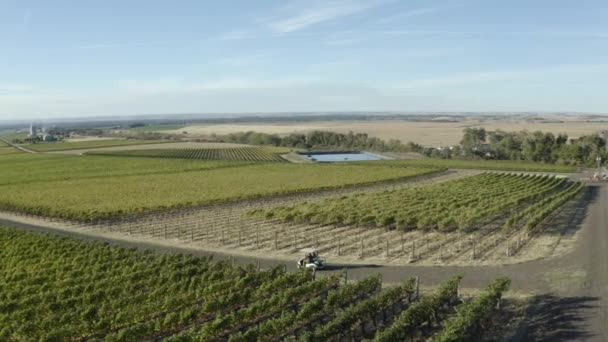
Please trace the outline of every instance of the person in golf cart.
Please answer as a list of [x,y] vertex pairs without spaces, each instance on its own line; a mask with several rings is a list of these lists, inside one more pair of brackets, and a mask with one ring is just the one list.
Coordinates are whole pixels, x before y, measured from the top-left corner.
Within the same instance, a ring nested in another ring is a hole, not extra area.
[[308,248],[301,250],[304,256],[298,262],[298,268],[309,268],[320,269],[324,267],[323,260],[320,259],[318,250],[314,248]]

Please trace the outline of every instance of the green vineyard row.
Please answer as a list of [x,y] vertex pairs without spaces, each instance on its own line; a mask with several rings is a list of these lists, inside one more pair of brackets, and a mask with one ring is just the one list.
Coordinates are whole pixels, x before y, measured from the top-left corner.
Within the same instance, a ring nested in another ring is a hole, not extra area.
[[28,149],[39,152],[56,151],[65,151],[70,150],[85,149],[109,147],[124,146],[148,144],[160,144],[166,141],[158,140],[146,140],[124,139],[102,139],[98,140],[72,141],[64,141],[48,143],[30,144],[23,146]]
[[371,162],[361,162],[364,164],[382,165],[398,167],[431,167],[457,169],[499,170],[506,171],[547,172],[559,172],[568,173],[576,171],[576,166],[569,165],[551,164],[536,162],[505,160],[480,160],[458,159],[440,159],[430,158],[428,159],[385,160]]
[[278,219],[288,222],[319,224],[342,224],[363,227],[376,227],[395,228],[403,231],[412,229],[450,231],[457,229],[464,230],[472,230],[491,219],[516,210],[521,211],[506,222],[509,229],[525,218],[525,226],[530,229],[576,194],[585,186],[581,183],[570,183],[567,179],[548,175],[532,175],[485,173],[479,175],[422,188],[387,191],[376,193],[365,193],[313,202],[250,211],[249,214],[267,219]]
[[159,254],[37,233],[27,232],[11,228],[0,228],[0,340],[39,340],[128,341],[151,340],[182,341],[278,341],[289,340],[312,341],[337,341],[344,337],[393,341],[398,337],[424,334],[423,326],[447,322],[444,329],[469,332],[480,315],[463,315],[468,312],[490,314],[489,306],[506,288],[491,287],[495,290],[489,300],[485,294],[463,307],[472,309],[460,310],[455,315],[453,308],[460,303],[457,295],[460,277],[452,278],[430,295],[418,295],[417,281],[410,277],[398,285],[383,289],[381,277],[373,276],[345,284],[340,273],[318,278],[308,271],[286,272],[282,266],[262,271],[253,266],[239,266],[206,258],[179,254]]
[[94,155],[118,156],[125,157],[138,157],[161,158],[186,159],[201,160],[215,160],[238,161],[261,162],[285,162],[279,155],[269,152],[263,148],[251,147],[238,147],[236,148],[206,148],[202,149],[198,148],[182,149],[156,149],[142,150],[120,151],[104,151],[90,152],[87,154]]
[[189,208],[210,204],[338,188],[422,176],[438,171],[437,169],[397,168],[382,166],[373,168],[356,165],[346,165],[267,163],[232,161],[208,161],[155,158],[121,158],[106,156],[88,156],[18,153],[0,154],[0,163],[3,167],[0,173],[0,210],[81,221],[99,220],[182,208]]

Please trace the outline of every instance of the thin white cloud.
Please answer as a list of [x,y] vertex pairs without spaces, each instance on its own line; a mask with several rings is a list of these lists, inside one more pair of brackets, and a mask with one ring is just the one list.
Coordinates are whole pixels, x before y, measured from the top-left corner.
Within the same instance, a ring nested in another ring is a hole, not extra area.
[[608,64],[582,64],[580,65],[563,65],[537,68],[487,71],[461,73],[457,73],[441,77],[412,80],[400,83],[395,87],[399,89],[412,89],[459,86],[470,84],[490,82],[518,80],[564,74],[565,73],[592,73],[608,71]]
[[18,84],[0,83],[0,92],[6,92],[4,93],[12,92],[10,93],[17,92],[29,92],[35,89],[35,87],[31,85],[23,84]]
[[75,46],[76,49],[82,49],[86,50],[93,49],[97,49],[120,48],[138,47],[155,46],[161,46],[179,43],[174,41],[151,41],[149,42],[136,42],[114,43],[103,43],[87,44]]
[[356,44],[362,41],[362,39],[353,37],[349,38],[336,38],[323,41],[322,44],[328,46],[339,46],[337,47],[352,45]]
[[286,14],[284,13],[281,18],[271,20],[268,25],[274,32],[287,33],[301,30],[313,25],[353,15],[358,13],[378,6],[385,3],[385,1],[366,1],[344,0],[326,0],[313,2],[309,1],[295,3],[293,2],[284,8],[282,12],[291,12]]
[[528,37],[566,39],[570,38],[575,39],[608,39],[608,32],[600,31],[577,31],[555,30],[550,29],[534,31],[469,31],[447,30],[421,29],[406,29],[384,30],[380,29],[376,30],[364,30],[358,31],[362,34],[397,36],[478,36],[496,37],[499,36],[517,36]]
[[23,27],[27,28],[29,26],[31,19],[32,15],[32,11],[30,8],[26,8],[23,15],[22,20]]
[[221,58],[216,61],[219,65],[222,65],[232,67],[246,67],[254,65],[261,64],[268,61],[277,54],[273,51],[262,51],[259,52],[248,54],[234,56],[230,56]]
[[413,9],[408,10],[403,12],[388,16],[378,20],[377,24],[384,24],[393,22],[399,20],[419,16],[431,14],[448,10],[466,6],[463,4],[455,4],[453,5],[441,6],[425,7]]
[[240,30],[232,30],[219,35],[212,39],[217,40],[223,41],[238,40],[242,40],[258,38],[260,35],[250,30],[238,29]]
[[[585,96],[581,97],[580,92],[568,94],[567,88],[547,88],[546,83],[537,91],[523,90],[515,97],[503,92],[500,87],[485,87],[486,92],[473,92],[465,87],[450,89],[425,88],[421,92],[397,90],[385,83],[373,85],[367,83],[294,80],[259,81],[254,79],[226,79],[210,82],[172,80],[125,81],[122,86],[90,92],[83,89],[37,89],[33,93],[0,94],[0,119],[47,117],[129,115],[151,113],[192,113],[297,112],[358,111],[421,111],[425,112],[472,111],[539,111],[606,112],[608,102],[600,87],[587,82],[583,83]],[[603,70],[603,75],[608,74],[608,65],[585,66],[581,65],[548,69],[544,72],[571,72],[565,79],[583,72],[596,73]],[[512,78],[502,72],[491,75],[487,73],[480,79]],[[527,81],[511,85],[518,87],[531,83]],[[465,80],[470,83],[475,77],[469,75]],[[600,85],[603,77],[596,78]],[[519,77],[530,77],[521,73]],[[191,91],[182,92],[183,88]]]
[[313,82],[318,80],[313,78],[292,79],[261,80],[238,78],[227,78],[204,82],[205,81],[191,81],[174,78],[165,78],[167,79],[149,80],[123,80],[118,82],[118,90],[136,94],[148,95],[153,94],[165,94],[194,93],[220,91],[228,91],[250,89],[263,89],[278,88]]

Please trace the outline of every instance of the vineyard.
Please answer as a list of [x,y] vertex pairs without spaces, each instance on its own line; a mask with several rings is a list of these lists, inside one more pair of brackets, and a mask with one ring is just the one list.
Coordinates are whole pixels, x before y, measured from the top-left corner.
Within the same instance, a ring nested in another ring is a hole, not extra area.
[[[541,172],[559,172],[568,173],[576,171],[576,166],[553,164],[547,164],[535,162],[500,160],[477,160],[455,159],[422,159],[418,160],[411,159],[407,160],[392,160],[374,161],[371,165],[382,165],[400,167],[398,166],[417,167],[431,167],[440,168],[463,169],[491,170],[514,171]],[[362,162],[369,164],[369,162]]]
[[253,211],[249,214],[268,219],[276,218],[286,222],[334,225],[335,224],[359,227],[379,227],[407,231],[416,229],[423,230],[437,230],[447,232],[457,230],[467,231],[472,230],[490,219],[516,209],[523,207],[508,220],[505,227],[511,229],[523,223],[528,230],[534,229],[541,220],[579,192],[584,185],[580,183],[567,184],[567,179],[544,175],[525,175],[486,173],[477,176],[424,188],[367,193],[340,198]]
[[[24,220],[41,225],[137,240],[154,240],[164,244],[189,246],[209,251],[224,251],[254,257],[263,256],[295,261],[301,248],[317,247],[326,258],[336,262],[348,263],[371,262],[382,264],[401,265],[413,262],[420,265],[489,265],[517,263],[550,256],[559,243],[564,241],[559,233],[581,219],[590,191],[577,196],[563,190],[574,184],[567,181],[555,193],[569,196],[550,196],[533,204],[537,207],[546,204],[549,198],[555,199],[551,205],[546,205],[545,210],[530,212],[531,205],[526,203],[477,225],[474,229],[443,231],[436,229],[413,229],[407,231],[382,227],[335,224],[286,222],[277,218],[269,219],[248,215],[251,211],[271,210],[277,207],[294,206],[328,200],[363,196],[359,194],[383,193],[406,190],[426,189],[451,182],[459,182],[480,176],[480,171],[469,170],[455,172],[449,171],[400,181],[346,187],[325,192],[305,192],[197,207],[178,208],[128,214],[87,223],[47,217],[4,213],[4,217],[19,221]],[[534,215],[537,226],[525,228],[527,223]],[[547,216],[545,212],[556,206],[560,206]],[[516,221],[508,222],[510,217],[521,218]]]
[[264,148],[248,147],[242,147],[238,148],[228,148],[188,149],[159,149],[143,150],[121,151],[96,151],[90,152],[87,154],[94,155],[118,156],[125,157],[138,157],[161,158],[186,159],[205,160],[247,161],[252,162],[282,162],[286,161],[278,155],[270,152]]
[[96,140],[72,142],[58,142],[34,144],[30,144],[26,146],[28,149],[39,152],[74,150],[78,149],[97,148],[132,145],[149,144],[155,144],[162,143],[162,141],[156,140],[144,140],[122,139],[116,139],[112,140]]
[[394,341],[401,340],[424,341],[477,341],[498,322],[493,318],[501,307],[502,296],[509,286],[509,279],[498,279],[474,298],[463,300],[457,295],[461,277],[454,277],[429,293],[420,294],[417,278],[409,278],[394,286],[383,288],[381,279],[378,275],[348,283],[340,272],[317,278],[309,272],[286,272],[282,266],[262,271],[253,265],[243,266],[180,254],[156,255],[152,253],[22,231],[0,227],[0,340],[26,340],[137,341],[141,340],[192,341],[332,341],[353,340]]
[[17,153],[0,156],[0,163],[3,167],[0,177],[0,210],[33,214],[82,221],[86,221],[123,216],[127,214],[194,207],[211,204],[288,194],[333,189],[371,183],[410,179],[414,177],[435,173],[437,169],[379,167],[373,168],[355,165],[318,165],[314,164],[298,165],[286,163],[260,163],[139,158],[124,158],[93,156],[77,156]]

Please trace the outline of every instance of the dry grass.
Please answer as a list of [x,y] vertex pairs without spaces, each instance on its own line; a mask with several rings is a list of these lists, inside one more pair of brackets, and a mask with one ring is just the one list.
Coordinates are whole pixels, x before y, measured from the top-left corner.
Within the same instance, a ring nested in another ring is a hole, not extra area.
[[560,122],[547,122],[516,119],[492,120],[483,120],[475,119],[456,122],[412,122],[400,120],[352,121],[323,121],[300,123],[273,123],[197,125],[184,127],[174,134],[186,131],[191,135],[197,135],[226,134],[238,132],[251,131],[284,135],[296,132],[306,132],[316,130],[346,133],[350,131],[357,132],[364,132],[370,135],[384,139],[398,139],[404,142],[413,141],[428,146],[441,146],[458,144],[462,136],[462,131],[467,127],[484,128],[491,130],[517,131],[522,130],[551,132],[556,133],[566,133],[571,137],[575,137],[596,132],[602,128],[608,128],[608,124],[602,124],[595,122],[588,122],[584,120],[577,121],[571,120]]
[[88,136],[76,136],[78,137],[68,138],[67,138],[62,141],[73,143],[77,142],[92,141],[113,140],[125,140],[121,138],[110,137],[106,137]]

